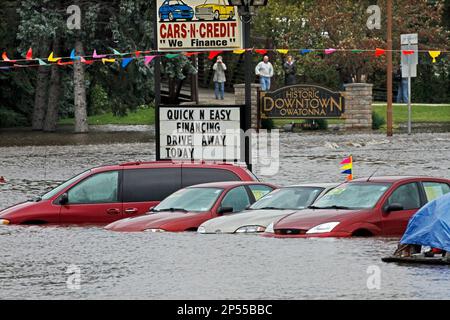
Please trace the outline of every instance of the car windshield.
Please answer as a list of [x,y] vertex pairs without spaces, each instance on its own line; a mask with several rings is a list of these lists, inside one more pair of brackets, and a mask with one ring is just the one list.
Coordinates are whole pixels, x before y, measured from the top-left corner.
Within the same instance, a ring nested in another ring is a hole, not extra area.
[[341,209],[358,209],[373,208],[381,197],[389,188],[391,184],[369,183],[348,183],[339,186],[329,192],[314,203],[313,208],[324,209],[330,208]]
[[261,199],[250,207],[251,210],[266,209],[276,209],[285,210],[292,209],[294,210],[307,208],[310,204],[311,205],[324,189],[319,187],[288,187],[284,188],[275,190]]
[[154,209],[155,212],[170,211],[182,211],[205,212],[209,211],[222,193],[224,189],[216,188],[187,188],[178,191],[168,197],[164,200],[156,207]]
[[69,186],[84,176],[85,176],[92,171],[90,170],[88,170],[68,180],[57,187],[53,189],[41,197],[42,200],[48,200],[50,199]]

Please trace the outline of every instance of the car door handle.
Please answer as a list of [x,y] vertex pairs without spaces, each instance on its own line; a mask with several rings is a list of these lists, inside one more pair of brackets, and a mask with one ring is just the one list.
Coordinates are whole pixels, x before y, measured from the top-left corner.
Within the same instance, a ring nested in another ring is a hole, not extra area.
[[129,208],[125,210],[125,213],[128,214],[133,214],[138,213],[139,210],[136,208]]
[[115,208],[111,208],[107,210],[107,213],[111,215],[115,215],[120,214],[120,209]]

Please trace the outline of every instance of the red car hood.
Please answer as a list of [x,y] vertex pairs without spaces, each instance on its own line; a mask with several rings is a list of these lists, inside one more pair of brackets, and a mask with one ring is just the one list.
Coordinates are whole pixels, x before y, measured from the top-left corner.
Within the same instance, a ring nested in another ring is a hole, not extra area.
[[173,222],[177,222],[178,223],[184,220],[190,220],[199,213],[187,212],[163,212],[161,213],[157,213],[149,214],[142,216],[134,218],[123,219],[110,224],[104,228],[111,231],[133,232],[141,232],[150,229],[160,229],[166,224]]
[[278,221],[275,225],[275,229],[291,229],[308,230],[321,224],[332,222],[341,222],[345,220],[350,219],[356,216],[371,210],[343,210],[327,209],[323,209],[317,210],[309,209],[307,210],[299,211],[284,218]]
[[0,211],[0,219],[10,219],[14,218],[10,215],[14,214],[17,214],[21,212],[24,212],[31,207],[35,207],[39,203],[35,202],[33,202],[29,201],[31,202],[26,202],[15,205]]

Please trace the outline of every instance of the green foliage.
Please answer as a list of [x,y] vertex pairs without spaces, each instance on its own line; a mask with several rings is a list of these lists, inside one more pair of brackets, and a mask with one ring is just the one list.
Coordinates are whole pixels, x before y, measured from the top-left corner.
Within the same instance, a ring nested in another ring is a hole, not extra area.
[[386,124],[385,118],[381,115],[374,111],[372,114],[372,129],[375,130],[379,130],[382,126]]
[[90,91],[90,100],[88,114],[91,115],[98,115],[106,113],[111,111],[111,103],[108,97],[108,95],[105,89],[99,84],[96,84]]
[[16,127],[25,126],[29,124],[29,122],[27,118],[23,115],[14,111],[0,107],[0,128],[5,128]]

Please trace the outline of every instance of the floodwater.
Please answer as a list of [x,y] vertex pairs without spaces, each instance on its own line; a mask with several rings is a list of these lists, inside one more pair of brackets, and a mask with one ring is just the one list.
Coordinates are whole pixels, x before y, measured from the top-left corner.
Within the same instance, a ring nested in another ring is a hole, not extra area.
[[[0,299],[228,299],[450,299],[450,268],[435,266],[408,266],[381,263],[381,257],[391,254],[395,250],[398,239],[269,239],[257,236],[177,234],[128,234],[108,232],[100,228],[16,227],[1,227],[0,232]],[[43,194],[48,188],[92,166],[130,161],[154,159],[154,144],[150,127],[111,127],[86,135],[73,135],[67,132],[60,136],[52,134],[35,134],[30,132],[0,131],[0,176],[4,176],[8,183],[0,186],[0,208]],[[329,182],[341,180],[338,163],[351,153],[355,159],[355,173],[357,177],[371,175],[376,169],[378,174],[420,174],[450,178],[450,133],[399,135],[389,139],[379,134],[290,134],[282,133],[280,145],[281,156],[279,174],[262,179],[283,185],[312,181]],[[66,285],[71,273],[65,273],[73,267],[79,268],[81,280],[79,289]]]

